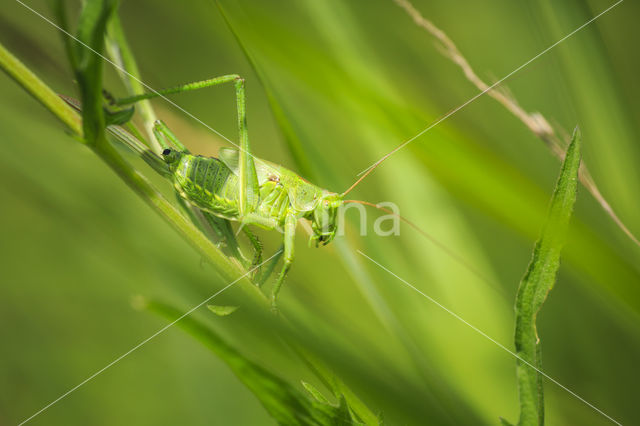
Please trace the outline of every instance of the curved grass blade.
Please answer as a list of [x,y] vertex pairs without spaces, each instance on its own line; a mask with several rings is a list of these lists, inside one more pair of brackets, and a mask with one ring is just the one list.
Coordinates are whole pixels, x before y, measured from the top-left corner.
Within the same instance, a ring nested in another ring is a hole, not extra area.
[[[113,62],[119,66],[118,70],[120,78],[127,89],[128,94],[132,96],[144,93],[144,88],[139,79],[140,74],[139,69],[134,56],[130,48],[119,18],[116,13],[107,25],[106,48],[109,55]],[[155,112],[149,100],[144,99],[136,103],[137,108],[141,115],[147,138],[151,147],[155,153],[160,153],[162,149],[156,140],[153,133],[153,126],[157,119]],[[126,69],[126,73],[122,71]]]
[[[307,384],[304,385],[314,399],[307,397],[285,381],[248,359],[227,343],[209,327],[189,315],[182,319],[177,325],[211,350],[214,354],[225,362],[243,384],[250,389],[269,413],[281,425],[318,425],[344,425],[363,424],[353,413],[349,408],[344,398],[340,398],[337,406],[330,403],[314,388]],[[146,308],[172,321],[184,314],[179,310],[167,304],[151,301]]]
[[0,43],[0,68],[18,84],[28,92],[49,111],[51,112],[75,134],[81,137],[82,133],[82,123],[80,118],[70,106],[54,92],[17,58],[13,55]]
[[[536,243],[530,265],[520,284],[516,298],[515,309],[516,313],[515,346],[518,357],[541,369],[541,345],[536,329],[536,317],[554,284],[560,263],[560,253],[565,241],[568,227],[576,198],[578,177],[581,158],[580,149],[581,139],[580,130],[576,128],[566,154],[552,199],[547,221],[540,238]],[[518,381],[520,405],[521,410],[519,424],[523,426],[544,424],[544,405],[542,375],[518,359],[516,368]]]
[[[104,36],[107,24],[117,7],[118,2],[114,0],[94,0],[85,2],[78,23],[77,38],[81,43],[72,43],[69,47],[69,57],[80,88],[84,135],[87,142],[90,146],[106,145],[105,130],[106,124],[102,102],[102,84],[103,66],[102,59],[93,52],[102,52],[104,48]],[[65,2],[59,2],[61,11]]]

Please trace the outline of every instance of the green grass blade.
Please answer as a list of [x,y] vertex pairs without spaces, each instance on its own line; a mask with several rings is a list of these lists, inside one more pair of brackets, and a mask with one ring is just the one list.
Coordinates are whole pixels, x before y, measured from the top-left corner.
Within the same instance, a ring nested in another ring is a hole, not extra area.
[[17,58],[13,55],[0,43],[0,69],[7,73],[11,78],[28,92],[47,109],[51,112],[74,133],[78,135],[82,135],[82,123],[78,114],[64,101]]
[[[516,298],[515,308],[516,312],[515,346],[518,357],[541,369],[541,348],[536,329],[536,317],[554,284],[560,263],[560,255],[576,198],[578,174],[581,156],[580,151],[581,138],[580,131],[576,129],[566,154],[560,175],[552,199],[547,222],[540,238],[535,245],[532,259],[527,271],[520,284]],[[517,372],[521,413],[519,423],[524,426],[544,424],[544,406],[542,376],[528,365],[518,359],[517,364]]]
[[[349,409],[343,398],[337,406],[331,404],[313,387],[306,386],[313,399],[307,397],[285,381],[245,357],[226,342],[209,327],[191,316],[187,316],[179,321],[177,325],[207,347],[218,357],[225,362],[243,384],[252,391],[272,417],[281,425],[343,425],[360,424],[360,419],[352,419]],[[150,302],[146,308],[172,321],[182,316],[183,312],[167,304],[156,302]]]
[[107,24],[117,7],[117,1],[109,0],[91,0],[84,4],[78,23],[77,34],[78,43],[72,45],[70,51],[70,57],[80,89],[82,108],[84,135],[88,143],[93,146],[107,143],[104,134],[105,120],[102,102],[102,89],[103,59],[98,55],[104,51],[104,36]]
[[[145,90],[140,78],[140,74],[138,66],[132,51],[131,50],[120,21],[116,13],[107,25],[106,49],[111,60],[117,64],[119,68],[119,75],[126,88],[129,95],[131,96],[143,94]],[[139,111],[143,121],[146,135],[150,145],[155,153],[160,153],[162,149],[156,140],[153,133],[153,127],[157,117],[153,108],[149,100],[144,99],[136,103],[137,110]]]

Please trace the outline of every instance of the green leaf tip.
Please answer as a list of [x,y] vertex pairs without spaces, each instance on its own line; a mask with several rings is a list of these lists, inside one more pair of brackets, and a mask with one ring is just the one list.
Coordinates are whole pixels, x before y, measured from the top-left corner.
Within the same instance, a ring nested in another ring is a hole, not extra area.
[[231,306],[211,305],[207,305],[207,307],[210,311],[219,316],[227,316],[231,314],[237,310],[239,306]]
[[329,401],[319,390],[309,383],[305,382],[306,381],[301,380],[301,383],[305,390],[317,401],[323,403],[327,404],[331,403]]
[[317,399],[320,393],[310,385],[304,385],[306,390],[313,389],[312,394],[316,400],[311,399],[284,380],[246,357],[231,345],[205,323],[189,316],[184,317],[181,310],[164,303],[151,301],[148,306],[151,311],[156,313],[171,321],[181,320],[175,324],[184,330],[203,344],[228,365],[236,376],[255,396],[275,421],[279,424],[297,426],[315,425],[320,426],[361,424],[357,415],[353,414],[343,395],[341,395],[337,406]]
[[[525,426],[544,425],[544,402],[542,377],[536,370],[541,370],[541,348],[536,329],[536,317],[554,284],[560,264],[560,254],[565,241],[577,194],[578,176],[581,159],[581,131],[576,127],[565,156],[552,198],[546,223],[540,237],[535,245],[531,262],[519,286],[516,298],[515,309],[516,314],[515,343],[516,353],[518,357],[516,370],[517,374],[520,404],[520,418],[518,425]],[[502,424],[508,424],[504,419]]]

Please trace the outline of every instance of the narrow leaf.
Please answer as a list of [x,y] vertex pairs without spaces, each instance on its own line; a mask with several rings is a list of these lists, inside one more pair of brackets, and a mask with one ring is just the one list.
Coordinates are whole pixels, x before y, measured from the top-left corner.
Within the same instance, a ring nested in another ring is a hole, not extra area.
[[237,310],[239,306],[229,306],[211,305],[207,305],[207,308],[212,312],[219,316],[227,316],[231,314]]
[[539,370],[541,369],[541,348],[536,329],[536,317],[549,292],[553,288],[560,263],[560,253],[565,241],[566,234],[576,198],[578,175],[581,157],[580,152],[581,136],[577,127],[566,154],[551,202],[546,224],[540,238],[536,243],[531,261],[527,271],[520,284],[516,298],[515,308],[516,314],[515,342],[516,352],[519,358],[517,362],[517,373],[521,413],[518,425],[544,425],[544,406],[542,377],[532,366]]
[[10,77],[46,108],[51,112],[76,135],[80,136],[82,133],[82,128],[81,121],[77,113],[70,107],[34,73],[28,68],[15,56],[0,43],[0,68]]
[[[126,37],[118,15],[114,14],[107,27],[106,50],[112,62],[118,65],[119,75],[130,96],[140,95],[144,93],[144,88],[137,63]],[[136,105],[144,124],[146,135],[149,145],[155,153],[160,153],[162,148],[156,139],[153,133],[154,125],[157,119],[155,112],[149,100],[144,99],[137,102]]]
[[[313,400],[308,398],[288,383],[246,358],[207,326],[192,317],[188,316],[180,320],[177,325],[202,343],[227,364],[242,383],[250,389],[268,412],[281,425],[315,425],[319,426],[330,425],[350,425],[359,423],[353,420],[345,400],[341,398],[339,406],[335,406],[325,401]],[[172,321],[182,316],[182,312],[175,308],[166,304],[152,301],[146,306],[152,311]]]
[[[106,125],[103,108],[102,82],[103,66],[103,60],[100,56],[104,49],[104,36],[107,24],[117,7],[118,2],[114,0],[90,0],[85,2],[80,16],[77,31],[78,42],[69,46],[69,54],[80,89],[82,108],[84,136],[89,145],[95,145],[104,140],[104,130]],[[59,2],[59,19],[64,22],[66,20],[62,6],[63,2]]]
[[330,403],[327,399],[319,390],[309,383],[305,382],[306,381],[301,381],[302,385],[305,389],[316,401],[326,403]]

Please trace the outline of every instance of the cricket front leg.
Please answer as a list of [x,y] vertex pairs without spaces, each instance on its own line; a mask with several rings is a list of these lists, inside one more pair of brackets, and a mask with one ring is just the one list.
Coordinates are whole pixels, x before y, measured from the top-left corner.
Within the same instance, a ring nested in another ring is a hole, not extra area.
[[271,301],[272,309],[277,313],[277,296],[280,290],[284,280],[292,264],[294,256],[294,248],[295,230],[297,219],[295,215],[290,214],[285,218],[284,235],[284,250],[283,261],[284,263],[283,268],[272,290]]

